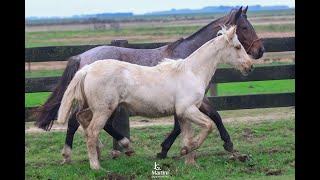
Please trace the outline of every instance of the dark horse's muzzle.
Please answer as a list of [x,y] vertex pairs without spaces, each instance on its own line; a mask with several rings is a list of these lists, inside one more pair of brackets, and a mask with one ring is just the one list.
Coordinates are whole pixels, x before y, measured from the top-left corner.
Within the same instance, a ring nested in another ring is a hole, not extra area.
[[256,50],[253,50],[251,54],[252,58],[254,59],[258,59],[262,57],[265,51],[264,47],[261,47]]

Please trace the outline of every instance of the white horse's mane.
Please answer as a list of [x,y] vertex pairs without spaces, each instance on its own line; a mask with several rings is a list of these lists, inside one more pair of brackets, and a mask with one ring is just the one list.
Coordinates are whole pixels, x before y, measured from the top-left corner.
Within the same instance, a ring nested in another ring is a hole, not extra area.
[[220,26],[222,29],[217,32],[217,37],[221,35],[225,37],[224,38],[228,41],[226,42],[229,42],[229,40],[227,36],[226,35],[227,30],[233,27],[236,28],[236,27],[237,26],[233,25],[230,27],[229,28],[224,25],[220,25]]
[[184,69],[183,66],[184,68],[184,59],[180,59],[176,60],[168,58],[163,58],[163,60],[159,62],[157,66],[161,68],[167,68],[174,69],[176,71],[180,71]]
[[220,25],[220,26],[222,29],[218,31],[216,35],[218,36],[223,35],[226,33],[228,28],[224,25]]

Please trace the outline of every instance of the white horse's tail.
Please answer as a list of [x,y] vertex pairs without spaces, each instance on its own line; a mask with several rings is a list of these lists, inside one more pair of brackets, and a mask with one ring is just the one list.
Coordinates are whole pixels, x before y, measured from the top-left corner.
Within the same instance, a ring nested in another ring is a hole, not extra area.
[[63,96],[60,107],[58,113],[58,115],[57,122],[61,124],[65,124],[69,119],[72,114],[77,110],[81,109],[85,103],[85,99],[83,89],[83,85],[85,77],[87,73],[88,66],[86,65],[80,70],[76,73],[66,90]]

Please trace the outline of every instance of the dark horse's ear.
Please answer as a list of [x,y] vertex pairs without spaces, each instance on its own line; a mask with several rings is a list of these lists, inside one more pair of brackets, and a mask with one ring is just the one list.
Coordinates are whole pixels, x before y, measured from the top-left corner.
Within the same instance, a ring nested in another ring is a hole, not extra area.
[[242,12],[242,5],[237,12],[236,12],[233,23],[236,24],[237,24],[237,22]]
[[246,15],[248,8],[248,6],[246,6],[246,8],[241,12],[245,15]]

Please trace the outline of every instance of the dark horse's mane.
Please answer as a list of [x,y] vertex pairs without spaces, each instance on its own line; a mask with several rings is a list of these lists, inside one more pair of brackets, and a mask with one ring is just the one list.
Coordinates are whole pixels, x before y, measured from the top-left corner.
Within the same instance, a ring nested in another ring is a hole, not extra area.
[[171,55],[176,47],[185,40],[189,40],[193,38],[204,31],[210,26],[213,26],[211,25],[217,22],[215,21],[221,21],[219,20],[225,19],[225,24],[231,23],[235,16],[235,11],[236,13],[237,9],[231,9],[230,13],[226,16],[219,18],[215,20],[203,27],[199,30],[188,37],[184,39],[183,37],[175,41],[168,44],[166,49],[165,52],[164,50],[165,54]]

